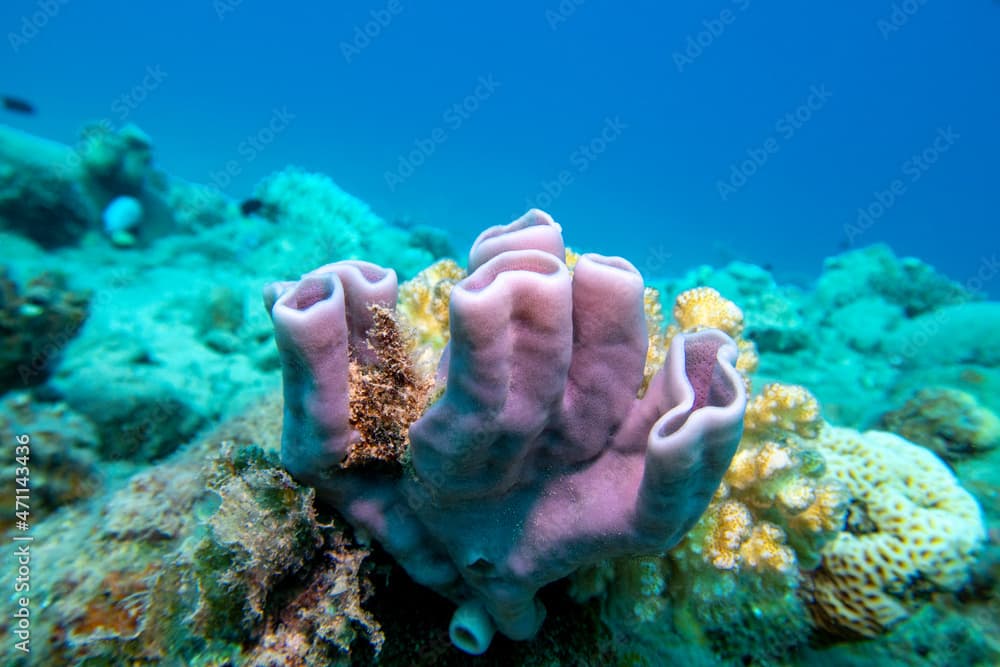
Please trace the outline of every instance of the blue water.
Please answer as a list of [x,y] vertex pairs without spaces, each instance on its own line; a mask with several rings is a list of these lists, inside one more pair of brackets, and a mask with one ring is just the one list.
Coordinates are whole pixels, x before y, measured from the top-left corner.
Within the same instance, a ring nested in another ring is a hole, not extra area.
[[[389,219],[404,217],[447,228],[460,249],[485,225],[507,221],[531,204],[543,206],[564,223],[570,245],[628,256],[646,273],[676,274],[696,263],[741,259],[770,265],[784,277],[816,275],[824,257],[850,246],[886,241],[900,254],[918,255],[960,281],[968,281],[1000,252],[996,157],[1000,151],[1000,4],[981,1],[807,3],[807,8],[748,0],[679,3],[535,2],[418,3],[406,0],[341,3],[268,3],[235,0],[162,2],[6,0],[0,8],[0,91],[28,99],[40,109],[35,117],[2,114],[0,120],[44,136],[71,142],[84,121],[135,122],[154,138],[159,165],[178,176],[216,184],[235,198],[246,196],[261,177],[291,162],[325,172]],[[982,286],[996,296],[1000,280],[991,277]]]

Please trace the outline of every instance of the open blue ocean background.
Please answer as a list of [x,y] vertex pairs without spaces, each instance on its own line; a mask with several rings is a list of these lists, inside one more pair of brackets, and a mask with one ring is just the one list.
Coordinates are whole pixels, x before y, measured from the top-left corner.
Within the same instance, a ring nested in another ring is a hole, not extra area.
[[[695,264],[739,259],[773,267],[779,278],[808,280],[819,272],[823,258],[849,247],[887,241],[898,254],[918,255],[962,283],[971,279],[1000,252],[997,194],[1000,104],[1000,7],[997,3],[920,0],[778,5],[747,0],[681,3],[577,1],[438,3],[386,0],[340,3],[185,0],[169,3],[61,0],[8,0],[1,6],[0,90],[36,104],[37,116],[3,115],[2,121],[43,136],[71,143],[84,122],[136,123],[153,137],[159,166],[176,175],[217,185],[233,198],[247,197],[258,179],[290,163],[325,172],[389,220],[406,219],[447,228],[461,249],[485,226],[508,221],[534,204],[563,221],[571,246],[627,256],[646,274],[675,275]],[[985,280],[982,289],[998,295],[997,281]]]

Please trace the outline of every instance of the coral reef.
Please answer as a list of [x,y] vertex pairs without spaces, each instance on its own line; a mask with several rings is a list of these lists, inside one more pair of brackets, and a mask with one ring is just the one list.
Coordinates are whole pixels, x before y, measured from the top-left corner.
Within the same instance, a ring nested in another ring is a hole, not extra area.
[[427,233],[413,238],[403,230],[387,224],[362,201],[343,191],[326,175],[289,167],[266,178],[256,188],[255,195],[263,204],[261,215],[278,223],[285,231],[304,236],[309,241],[301,245],[303,252],[298,255],[295,265],[288,265],[287,258],[275,257],[271,265],[278,270],[301,273],[305,268],[328,262],[332,258],[360,258],[392,266],[405,278],[413,276],[437,258],[425,248]]
[[[327,257],[338,256],[351,256],[361,249],[363,241],[382,226],[382,222],[365,203],[343,191],[326,175],[291,167],[266,177],[256,188],[255,195],[263,204],[261,215],[306,234],[311,227],[324,226],[326,246],[323,250]],[[334,226],[322,225],[326,220],[337,220],[338,224]]]
[[545,615],[535,595],[541,587],[589,563],[622,554],[657,553],[675,544],[698,518],[724,472],[742,431],[744,380],[734,369],[737,347],[726,334],[712,329],[673,337],[664,365],[639,400],[648,343],[644,287],[637,271],[624,260],[584,254],[575,264],[571,283],[559,226],[535,209],[513,223],[484,231],[470,250],[470,274],[453,288],[450,299],[450,342],[439,374],[448,379],[441,397],[410,427],[405,474],[346,466],[359,439],[348,401],[351,364],[384,364],[383,345],[369,346],[380,309],[391,311],[396,301],[396,275],[372,264],[344,261],[314,271],[295,283],[276,283],[264,291],[282,359],[285,401],[282,461],[297,479],[312,486],[356,526],[375,536],[415,579],[459,603],[451,627],[452,642],[471,654],[486,651],[496,627],[512,639],[534,637]]
[[899,307],[907,318],[911,318],[948,305],[964,303],[975,297],[968,290],[939,273],[928,265],[915,258],[898,258],[886,244],[876,244],[826,259],[822,276],[816,286],[816,297],[822,304],[838,307],[874,296],[880,300]]
[[938,365],[971,364],[993,368],[1000,367],[1000,347],[994,342],[994,331],[1000,319],[1000,302],[971,302],[942,307],[908,320],[895,331],[887,343],[898,354],[900,363],[909,367],[924,367]]
[[[33,629],[40,640],[32,644],[35,664],[121,664],[125,661],[220,665],[236,659],[251,664],[343,664],[350,646],[370,642],[376,652],[383,639],[377,623],[361,606],[372,590],[361,569],[368,552],[350,542],[337,525],[317,522],[311,491],[295,484],[279,466],[273,452],[279,437],[278,405],[259,405],[248,416],[223,425],[168,462],[132,476],[123,487],[97,502],[96,508],[67,508],[34,530],[33,565],[48,574],[33,581],[33,597],[47,611],[34,619]],[[5,640],[5,659],[14,660],[12,642]],[[206,468],[203,462],[214,454],[214,463]]]
[[[126,461],[153,461],[163,458],[192,437],[207,421],[207,416],[191,394],[149,368],[153,364],[125,364],[116,370],[83,364],[61,368],[52,386],[53,393],[66,402],[75,410],[87,416],[95,424],[99,438],[98,452],[103,459]],[[105,394],[95,394],[93,386],[105,386]]]
[[971,394],[946,387],[930,387],[919,391],[897,410],[886,413],[880,420],[880,428],[896,433],[906,439],[926,447],[945,460],[952,461],[982,453],[1000,445],[1000,418],[994,412],[983,406]]
[[0,392],[17,387],[28,387],[45,381],[67,344],[79,331],[88,315],[90,296],[88,292],[71,290],[63,273],[47,272],[32,278],[22,289],[12,280],[6,267],[0,269]]
[[105,208],[102,212],[103,229],[115,245],[125,247],[133,245],[135,241],[133,230],[141,224],[144,212],[141,202],[134,197],[126,195],[121,195],[114,198]]
[[679,279],[666,283],[661,289],[666,303],[675,303],[681,293],[702,287],[709,287],[739,303],[744,316],[742,336],[753,342],[760,352],[793,353],[808,346],[813,334],[798,303],[799,291],[795,287],[779,286],[767,271],[757,266],[740,262],[734,262],[719,270],[707,266],[698,267]]
[[152,139],[135,125],[127,124],[116,132],[104,124],[94,124],[84,128],[78,149],[79,157],[84,172],[107,192],[118,195],[135,196],[140,195],[152,170]]
[[818,439],[831,474],[847,488],[850,498],[846,529],[823,548],[821,566],[810,574],[813,599],[809,609],[818,625],[834,634],[857,637],[874,637],[908,616],[921,600],[936,591],[955,591],[967,582],[973,557],[985,538],[985,528],[977,501],[961,487],[946,466],[930,452],[893,434],[875,431],[860,434],[852,430],[827,426],[821,432]]
[[[815,400],[801,388],[770,384],[748,403],[743,440],[708,510],[681,545],[666,557],[671,574],[667,589],[675,608],[674,615],[691,617],[681,628],[699,628],[692,640],[703,634],[718,654],[735,658],[748,655],[766,663],[804,644],[811,628],[804,620],[807,615],[798,594],[803,570],[817,566],[822,546],[836,535],[843,522],[845,499],[843,490],[826,476],[814,438],[820,419]],[[744,629],[738,633],[730,631],[734,626]]]
[[77,241],[88,229],[94,228],[101,209],[98,204],[91,201],[83,185],[79,170],[74,168],[72,149],[64,145],[43,139],[0,125],[0,228],[16,231],[46,247],[53,247]]
[[[312,491],[293,483],[276,461],[282,423],[280,397],[274,397],[219,427],[165,461],[111,484],[110,493],[57,511],[33,529],[32,566],[45,575],[32,579],[32,600],[45,612],[33,617],[30,664],[134,664],[343,666],[382,665],[457,666],[467,664],[468,656],[451,647],[446,628],[451,605],[414,583],[382,553],[359,545],[339,521],[316,516]],[[542,592],[547,605],[557,611],[538,638],[531,643],[497,641],[482,665],[611,664],[615,651],[595,613],[572,604],[558,589]],[[0,662],[22,664],[10,638],[10,624],[0,625]],[[8,596],[0,600],[0,613],[9,614],[14,601]]]
[[735,339],[739,337],[744,327],[743,313],[736,304],[722,297],[718,291],[709,287],[698,287],[679,294],[674,302],[673,317],[680,330],[692,330],[700,327],[717,328]]
[[876,425],[882,415],[908,400],[914,392],[929,386],[945,386],[970,393],[985,406],[1000,414],[1000,366],[990,332],[1000,323],[996,304],[976,302],[978,278],[960,286],[917,259],[896,257],[886,246],[879,245],[851,251],[829,258],[813,288],[779,285],[766,270],[736,261],[721,269],[699,267],[661,286],[667,303],[683,290],[698,286],[713,287],[738,303],[745,314],[744,338],[755,343],[762,356],[756,376],[760,382],[793,383],[808,387],[818,398],[828,419],[837,424],[862,429]]
[[166,176],[154,168],[152,162],[152,144],[149,137],[134,125],[126,125],[116,131],[107,124],[85,126],[78,144],[68,147],[0,126],[0,226],[15,230],[45,247],[56,247],[80,242],[88,232],[101,230],[101,214],[116,197],[130,196],[142,211],[142,221],[127,231],[119,229],[108,230],[123,246],[139,242],[146,243],[176,229],[176,222],[167,199],[168,182]]
[[[816,399],[802,387],[768,384],[747,403],[742,441],[706,512],[685,539],[661,561],[662,596],[643,597],[645,609],[655,602],[666,610],[653,622],[670,624],[687,641],[710,645],[715,654],[733,659],[749,656],[766,664],[806,642],[810,629],[799,593],[801,570],[816,566],[822,545],[834,536],[842,524],[845,498],[842,489],[825,475],[814,438],[822,424]],[[711,288],[700,288],[678,295],[674,307],[675,323],[669,330],[697,330],[707,325],[724,323],[737,336],[745,329],[741,311]],[[620,611],[610,610],[610,623],[626,626],[649,619],[621,617]],[[636,565],[616,563],[618,578]],[[752,343],[739,339],[754,359]],[[626,591],[634,575],[624,575]],[[612,590],[621,589],[616,580]]]
[[[682,640],[707,647],[719,658],[756,664],[786,664],[790,655],[810,655],[805,643],[817,629],[839,636],[868,637],[883,633],[922,607],[932,593],[958,590],[970,575],[972,559],[984,536],[977,503],[932,454],[888,435],[831,428],[822,420],[817,400],[803,387],[769,383],[748,401],[741,444],[706,513],[680,544],[660,559],[619,560],[582,572],[573,579],[577,598],[601,597],[605,620],[629,642],[652,633],[665,648],[644,650],[653,665]],[[703,289],[679,297],[674,311],[691,317],[676,318],[689,328],[725,321],[735,334],[744,325],[716,291]]]
[[[525,446],[532,456],[517,472],[488,456],[438,471],[412,437],[430,405],[448,405],[469,339],[468,289],[520,240],[548,255],[529,270],[563,260],[574,292],[594,275],[593,257],[565,250],[539,224],[486,238],[473,252],[471,274],[452,260],[425,265],[451,253],[445,233],[405,222],[389,225],[326,177],[291,169],[264,180],[261,214],[246,215],[216,187],[184,182],[155,169],[151,139],[136,128],[88,127],[75,145],[66,146],[0,127],[0,243],[6,252],[0,286],[0,366],[7,373],[0,404],[0,438],[31,435],[32,651],[27,664],[465,665],[471,659],[451,641],[481,641],[489,629],[475,604],[507,589],[490,579],[489,566],[506,561],[469,539],[497,527],[496,540],[510,542],[510,524],[548,499],[535,490],[559,467],[559,423]],[[960,286],[918,261],[876,245],[830,258],[817,285],[738,261],[718,270],[707,266],[630,294],[629,322],[645,321],[645,357],[634,399],[656,395],[671,345],[711,325],[734,337],[749,398],[740,445],[704,513],[676,546],[597,562],[536,591],[547,617],[532,641],[513,641],[499,633],[477,664],[1000,665],[1000,448],[995,446],[1000,400],[997,303],[978,302],[985,269]],[[462,563],[465,574],[432,590],[406,573],[382,547],[382,528],[340,517],[379,518],[378,494],[347,493],[345,503],[296,483],[279,463],[282,402],[278,390],[281,362],[268,316],[255,299],[261,282],[344,257],[371,260],[414,276],[392,296],[360,314],[351,308],[358,286],[342,279],[348,344],[344,407],[354,444],[339,480],[412,491],[398,504],[406,513],[421,489],[434,487],[428,523],[388,515],[390,538],[425,543],[447,577]],[[496,486],[516,489],[478,512],[451,511],[450,480],[481,480],[486,466]],[[531,436],[484,430],[463,411],[449,422],[473,452],[521,447]],[[122,195],[140,204],[142,219],[127,221],[135,251],[114,246],[101,224],[101,210]],[[615,476],[597,493],[589,482],[571,490],[605,515],[635,486]],[[512,374],[509,412],[532,405],[520,390],[559,357],[541,350],[529,373]],[[528,520],[526,535],[595,523],[550,511],[548,523]],[[843,427],[888,429],[948,460],[954,477],[929,453],[892,437],[831,428],[820,416]],[[492,273],[473,297],[504,286],[520,270]],[[6,623],[0,662],[22,664]],[[17,602],[5,595],[0,613],[9,617]],[[625,310],[617,293],[602,305]],[[0,583],[11,591],[13,568]]]

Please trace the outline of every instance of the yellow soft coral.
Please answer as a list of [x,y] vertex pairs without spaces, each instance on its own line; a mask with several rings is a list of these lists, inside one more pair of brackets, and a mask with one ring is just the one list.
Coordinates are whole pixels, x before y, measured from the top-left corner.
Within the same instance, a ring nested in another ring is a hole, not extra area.
[[794,551],[787,545],[784,531],[778,526],[766,521],[756,521],[750,509],[741,501],[730,499],[717,504],[703,525],[695,533],[703,559],[717,570],[730,570],[747,569],[760,574],[788,574],[793,572],[797,563]]
[[568,269],[572,272],[576,265],[581,255],[577,252],[567,247],[565,250],[565,262]]
[[862,432],[826,426],[818,436],[830,473],[843,484],[852,498],[846,529],[822,549],[822,566],[812,575],[814,600],[810,608],[817,623],[829,631],[846,636],[873,637],[909,615],[920,595],[943,590],[956,590],[966,581],[974,553],[986,535],[977,501],[961,487],[949,469],[934,454],[895,435],[876,431]]
[[644,370],[644,377],[643,388],[648,387],[648,383],[655,374],[664,364],[669,343],[669,339],[664,324],[664,316],[659,293],[655,288],[646,287],[644,293],[644,310],[647,327],[649,342]]
[[748,566],[757,570],[769,570],[777,573],[786,574],[791,572],[795,569],[797,561],[794,553],[791,548],[786,545],[784,532],[776,525],[765,522],[755,526],[749,536],[740,547],[740,558]]
[[759,364],[759,356],[755,344],[748,340],[740,338],[736,340],[739,352],[736,368],[743,374],[747,374],[755,372],[758,368]]
[[422,346],[428,346],[439,351],[443,349],[449,338],[449,310],[451,290],[455,284],[465,277],[465,272],[454,260],[444,259],[433,264],[400,286],[398,301],[397,312],[404,322],[415,330],[417,343]]
[[736,367],[746,378],[749,391],[748,374],[757,370],[759,359],[754,343],[741,337],[744,327],[744,317],[741,309],[714,289],[709,287],[698,287],[683,292],[676,297],[673,310],[673,316],[676,323],[669,327],[663,340],[667,343],[679,332],[684,332],[707,328],[717,328],[731,336],[737,344],[739,351]]
[[685,331],[693,329],[707,327],[719,329],[735,339],[742,333],[744,322],[742,310],[732,302],[722,297],[718,291],[709,287],[699,287],[682,292],[676,297],[673,313],[674,318],[680,328]]
[[726,501],[719,506],[712,516],[703,544],[703,552],[705,559],[718,569],[728,570],[736,568],[739,563],[739,550],[742,543],[751,533],[753,519],[749,511],[742,503],[735,501]]
[[801,386],[772,383],[765,386],[759,395],[753,398],[748,404],[744,421],[745,430],[751,434],[763,434],[769,431],[789,431],[806,438],[815,437],[822,423],[818,402],[810,392]]
[[818,486],[814,489],[812,502],[803,511],[792,516],[789,521],[789,528],[795,532],[808,533],[827,533],[831,531],[838,531],[842,528],[845,506],[845,494],[841,486],[834,486],[827,484]]
[[[839,482],[826,473],[817,443],[813,439],[822,424],[816,400],[802,387],[773,384],[765,387],[760,395],[751,400],[747,413],[744,438],[703,520],[710,523],[728,521],[721,513],[733,513],[731,503],[739,503],[749,514],[753,530],[762,525],[773,525],[778,532],[768,533],[776,545],[786,542],[795,550],[782,551],[782,557],[775,562],[809,568],[818,564],[820,547],[841,528],[845,511],[845,493]],[[704,545],[697,549],[705,554],[712,552],[712,545]],[[689,539],[699,539],[700,532],[695,531]],[[713,565],[726,562],[720,558]]]
[[[799,596],[802,569],[818,565],[820,549],[842,527],[845,509],[843,488],[827,474],[813,439],[821,423],[817,401],[803,388],[769,384],[756,400],[755,409],[733,461],[703,516],[676,548],[662,559],[664,569],[672,575],[666,578],[664,592],[669,596],[675,625],[699,629],[689,639],[704,642],[703,628],[754,627],[779,642],[794,643],[806,635],[808,615]],[[748,374],[757,367],[757,354],[753,343],[740,337],[743,330],[742,311],[709,288],[701,288],[681,294],[673,311],[677,321],[664,329],[658,294],[653,289],[646,292],[646,315],[650,338],[650,354],[647,358],[647,379],[663,362],[652,355],[664,352],[672,338],[680,332],[709,327],[720,328],[734,337],[741,353],[737,367],[750,385]],[[633,596],[635,575],[625,576],[636,564],[618,562],[612,575],[605,569],[599,593],[613,599],[616,591]],[[648,619],[635,612],[615,613],[629,624]],[[736,655],[744,655],[746,647],[736,641]],[[642,596],[643,609],[653,609]],[[687,616],[692,624],[682,623]]]

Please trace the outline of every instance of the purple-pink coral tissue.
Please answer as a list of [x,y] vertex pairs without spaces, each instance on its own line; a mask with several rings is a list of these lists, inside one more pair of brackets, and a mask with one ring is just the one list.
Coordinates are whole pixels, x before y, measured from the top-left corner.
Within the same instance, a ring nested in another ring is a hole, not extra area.
[[450,341],[438,370],[444,393],[410,428],[410,458],[402,475],[376,467],[342,467],[358,436],[348,420],[349,359],[371,364],[378,352],[367,345],[372,303],[394,308],[397,290],[395,272],[365,262],[345,261],[324,266],[297,281],[271,284],[265,291],[283,367],[284,394],[283,463],[300,482],[310,485],[357,528],[375,537],[415,580],[452,599],[459,606],[451,622],[451,639],[458,648],[475,655],[486,650],[496,629],[515,640],[532,638],[546,614],[535,593],[543,586],[589,564],[617,556],[661,553],[676,544],[699,518],[719,484],[740,440],[746,399],[743,380],[733,366],[738,352],[733,340],[715,329],[674,336],[664,365],[642,393],[643,373],[648,343],[641,274],[625,259],[586,253],[569,272],[560,227],[545,213],[533,209],[513,223],[488,229],[479,236],[469,254],[469,275],[452,289],[450,304]]

